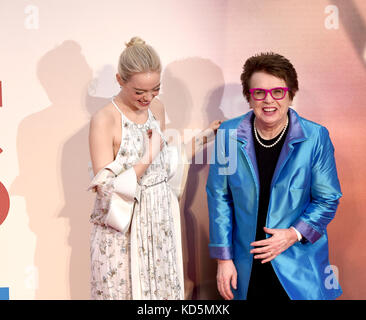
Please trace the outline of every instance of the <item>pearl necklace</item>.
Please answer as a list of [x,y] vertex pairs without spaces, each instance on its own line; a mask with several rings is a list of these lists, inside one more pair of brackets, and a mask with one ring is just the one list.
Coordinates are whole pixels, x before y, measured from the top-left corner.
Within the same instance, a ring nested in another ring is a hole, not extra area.
[[257,129],[255,123],[255,119],[254,122],[254,132],[257,142],[262,146],[266,148],[270,148],[276,145],[282,138],[287,128],[288,124],[288,118],[287,116],[287,120],[285,125],[279,137],[274,143],[270,145],[266,145],[261,142],[258,136]]

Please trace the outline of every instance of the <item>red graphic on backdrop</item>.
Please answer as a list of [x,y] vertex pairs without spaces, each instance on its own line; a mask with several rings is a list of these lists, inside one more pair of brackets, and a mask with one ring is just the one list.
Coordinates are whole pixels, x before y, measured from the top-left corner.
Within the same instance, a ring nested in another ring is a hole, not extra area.
[[10,205],[10,200],[9,195],[7,190],[1,182],[0,183],[0,225],[3,223],[7,216],[9,211]]
[[[0,182],[0,226],[6,218],[8,214],[10,206],[10,200],[8,192],[4,185]],[[0,147],[0,152],[1,154],[3,150]]]

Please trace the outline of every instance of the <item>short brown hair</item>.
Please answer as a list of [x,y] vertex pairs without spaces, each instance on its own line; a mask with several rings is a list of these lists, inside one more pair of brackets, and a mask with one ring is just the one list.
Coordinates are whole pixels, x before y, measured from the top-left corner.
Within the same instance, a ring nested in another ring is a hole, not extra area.
[[298,85],[297,74],[295,69],[289,60],[283,56],[272,52],[268,52],[255,55],[247,59],[243,67],[243,71],[240,78],[242,83],[243,90],[243,94],[246,98],[248,102],[250,98],[249,85],[250,80],[252,75],[256,72],[263,71],[274,76],[284,80],[289,88],[289,95],[291,100],[294,98],[295,94],[298,90]]

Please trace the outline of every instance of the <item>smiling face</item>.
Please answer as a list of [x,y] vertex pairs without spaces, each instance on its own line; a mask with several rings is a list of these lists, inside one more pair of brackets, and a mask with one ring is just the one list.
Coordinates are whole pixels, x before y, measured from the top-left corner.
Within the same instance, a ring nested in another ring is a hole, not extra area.
[[[288,109],[292,102],[289,96],[288,91],[285,96],[282,100],[275,100],[269,92],[265,99],[261,101],[254,100],[251,95],[249,101],[250,106],[253,110],[256,117],[256,124],[264,129],[272,129],[284,126],[286,122]],[[270,89],[278,87],[287,87],[285,80],[276,77],[270,74],[260,71],[262,72],[255,72],[251,77],[249,83],[251,88],[257,88]]]
[[160,86],[160,72],[145,72],[143,73],[137,73],[133,74],[129,80],[125,83],[117,74],[117,79],[120,84],[123,88],[121,96],[125,104],[134,110],[143,110],[148,108],[152,100],[159,94]]

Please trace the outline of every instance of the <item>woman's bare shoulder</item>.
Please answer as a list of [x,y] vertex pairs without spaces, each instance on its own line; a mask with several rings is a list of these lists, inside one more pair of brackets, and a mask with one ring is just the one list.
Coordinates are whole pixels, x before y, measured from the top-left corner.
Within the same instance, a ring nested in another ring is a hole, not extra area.
[[92,116],[91,121],[91,125],[94,126],[103,127],[107,127],[109,128],[115,124],[116,118],[116,111],[112,103],[109,103],[100,109]]

